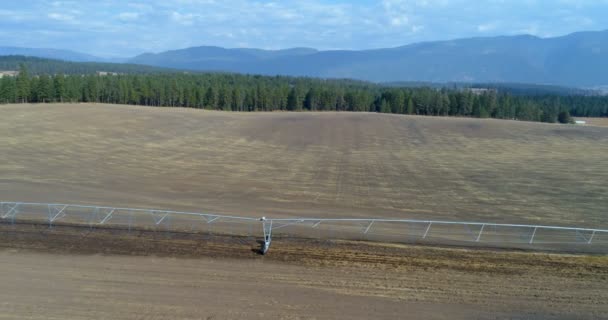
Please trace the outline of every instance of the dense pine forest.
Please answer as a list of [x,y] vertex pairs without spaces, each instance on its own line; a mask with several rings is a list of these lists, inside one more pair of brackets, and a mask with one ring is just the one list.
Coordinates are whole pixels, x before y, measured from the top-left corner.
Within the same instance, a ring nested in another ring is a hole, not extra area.
[[0,103],[93,102],[152,106],[181,107],[233,111],[356,111],[407,114],[511,119],[548,122],[570,122],[570,116],[608,117],[608,96],[586,96],[536,95],[530,96],[512,95],[496,90],[442,89],[426,87],[419,88],[386,86],[350,80],[331,80],[278,76],[274,77],[217,73],[141,72],[132,74],[98,75],[87,72],[68,74],[40,72],[40,66],[36,73],[31,73],[28,66],[21,64],[19,76],[6,76],[0,79]]

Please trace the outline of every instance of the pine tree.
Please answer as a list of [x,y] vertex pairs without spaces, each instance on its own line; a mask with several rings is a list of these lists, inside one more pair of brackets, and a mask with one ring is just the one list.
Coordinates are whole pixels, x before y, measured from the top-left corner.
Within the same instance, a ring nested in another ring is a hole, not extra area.
[[574,122],[569,112],[567,111],[561,111],[558,116],[558,121],[563,124],[573,123]]
[[19,73],[17,77],[17,97],[20,103],[24,103],[28,102],[31,93],[30,84],[30,79],[27,68],[25,64],[21,64],[19,69]]
[[216,91],[213,86],[209,86],[207,90],[205,96],[205,106],[211,109],[215,109],[217,106],[217,95]]
[[385,99],[381,99],[380,106],[378,111],[382,113],[390,113],[391,111],[391,110],[388,103]]
[[12,77],[2,77],[0,83],[0,103],[12,103],[16,102],[16,93],[17,95],[16,84],[15,79]]
[[414,108],[414,103],[412,97],[409,97],[407,103],[407,108],[406,113],[409,114],[414,114],[415,109]]
[[315,111],[317,102],[316,101],[316,93],[314,89],[315,88],[311,88],[306,95],[304,101],[304,108],[310,111]]
[[66,93],[65,88],[65,79],[63,75],[64,74],[59,74],[53,77],[53,87],[55,92],[54,93],[55,101],[63,102],[63,98],[64,98]]
[[243,101],[240,89],[235,87],[232,92],[231,99],[231,110],[234,111],[243,111]]
[[287,98],[287,110],[294,111],[300,111],[302,110],[302,106],[297,89],[294,85],[290,91]]
[[218,106],[219,110],[229,110],[229,100],[228,93],[225,87],[221,86],[218,93]]
[[42,102],[44,103],[52,101],[53,97],[53,91],[52,82],[50,78],[46,75],[42,74],[38,79],[38,84],[36,88],[37,98],[37,102]]

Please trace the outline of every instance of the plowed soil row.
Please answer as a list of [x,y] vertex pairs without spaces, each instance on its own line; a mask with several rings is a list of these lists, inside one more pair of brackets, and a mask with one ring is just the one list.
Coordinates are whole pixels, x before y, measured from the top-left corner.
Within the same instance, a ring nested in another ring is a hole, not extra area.
[[[565,255],[538,253],[375,244],[362,242],[327,242],[296,239],[279,239],[274,241],[270,253],[265,256],[258,254],[259,239],[248,237],[230,237],[196,234],[164,233],[110,229],[94,229],[56,226],[52,229],[39,225],[3,226],[0,235],[0,255],[12,255],[2,263],[5,278],[18,271],[10,269],[10,262],[33,254],[43,264],[65,256],[76,264],[69,264],[70,268],[100,268],[87,265],[94,260],[102,264],[115,259],[131,259],[124,265],[113,265],[114,273],[105,275],[103,281],[111,281],[135,266],[142,269],[136,284],[128,282],[120,290],[156,283],[161,278],[168,283],[182,277],[188,278],[194,284],[221,276],[225,285],[212,290],[221,297],[218,301],[229,309],[202,308],[221,318],[277,316],[283,318],[313,317],[358,318],[418,318],[406,310],[416,310],[427,318],[486,318],[490,317],[551,318],[602,318],[608,313],[605,302],[608,297],[608,256]],[[197,319],[195,307],[172,301],[180,317]],[[288,297],[293,308],[290,312],[276,306],[268,310],[260,306],[272,299],[279,304]],[[262,298],[233,287],[253,281],[257,284]],[[230,291],[236,300],[261,299],[248,309],[228,298]],[[160,283],[159,291],[149,294],[164,296],[173,290],[183,290],[187,287],[170,285],[167,292]],[[145,271],[149,266],[151,256],[156,267],[169,263],[159,274]],[[48,277],[58,277],[66,266],[55,269],[42,268]],[[383,306],[383,311],[372,309],[363,313],[361,303],[374,307]],[[135,310],[126,306],[122,313],[112,314],[116,319]],[[202,297],[210,293],[207,287],[193,293]],[[55,289],[60,290],[64,284],[54,282]],[[18,309],[13,315],[23,315],[24,310]],[[66,309],[74,306],[69,302],[64,302]],[[0,311],[7,311],[6,305],[0,305]],[[319,304],[318,308],[309,308],[312,304]],[[335,313],[340,307],[347,311]],[[9,296],[8,302],[19,297]],[[145,303],[133,296],[137,303]],[[31,265],[21,267],[32,269]]]

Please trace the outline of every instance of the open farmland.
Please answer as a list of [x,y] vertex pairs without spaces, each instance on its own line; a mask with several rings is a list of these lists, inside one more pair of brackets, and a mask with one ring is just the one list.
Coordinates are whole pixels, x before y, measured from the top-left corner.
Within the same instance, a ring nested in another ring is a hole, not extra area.
[[356,217],[383,217],[547,224],[602,228],[608,223],[605,209],[608,205],[608,128],[475,119],[423,117],[356,113],[226,113],[184,109],[82,104],[1,105],[0,142],[0,190],[3,200],[66,203],[79,203],[211,212],[255,216]]
[[[608,204],[608,128],[589,126],[569,126],[507,121],[342,113],[227,113],[180,109],[101,105],[54,105],[0,105],[0,200],[93,204],[212,212],[247,216],[382,217],[555,224],[605,228],[608,221],[604,211]],[[606,256],[572,255],[491,250],[481,247],[465,249],[276,237],[269,256],[257,255],[260,238],[181,232],[163,232],[71,225],[7,224],[0,224],[0,283],[0,319],[166,319],[313,318],[358,319],[477,319],[500,318],[550,319],[602,318],[608,311],[605,305],[608,268]]]
[[252,253],[252,242],[242,242],[237,239],[205,238],[191,234],[164,234],[156,232],[119,233],[102,229],[91,232],[86,228],[44,228],[17,229],[0,225],[0,283],[0,319],[269,319],[597,319],[604,318],[608,311],[605,302],[607,298],[608,257],[441,248],[340,242],[331,244],[293,239],[278,240],[270,255],[262,256]]

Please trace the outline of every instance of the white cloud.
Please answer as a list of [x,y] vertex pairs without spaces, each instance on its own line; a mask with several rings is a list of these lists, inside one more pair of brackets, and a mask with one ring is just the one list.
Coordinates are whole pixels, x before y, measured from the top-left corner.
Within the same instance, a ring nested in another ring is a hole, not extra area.
[[118,16],[119,20],[126,21],[134,21],[139,19],[140,15],[140,13],[134,12],[121,12]]
[[409,23],[409,19],[407,16],[403,15],[403,16],[396,17],[392,17],[390,20],[390,24],[393,26],[397,27],[410,24]]
[[421,31],[424,30],[425,27],[422,25],[414,25],[412,26],[411,27],[411,31],[412,33],[416,33]]
[[487,23],[478,25],[477,27],[477,31],[480,32],[488,32],[492,31],[496,29],[497,25],[496,23],[490,22],[492,23]]
[[189,26],[193,25],[197,16],[191,13],[189,13],[183,14],[179,12],[174,11],[170,13],[170,19],[174,22],[184,25]]
[[9,21],[19,22],[26,19],[28,15],[18,11],[6,10],[0,9],[0,18],[4,21],[8,20]]
[[75,20],[75,18],[73,15],[61,13],[49,13],[47,16],[48,18],[59,21],[66,22],[71,22]]

